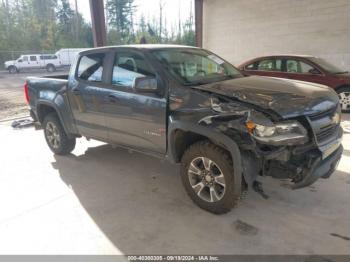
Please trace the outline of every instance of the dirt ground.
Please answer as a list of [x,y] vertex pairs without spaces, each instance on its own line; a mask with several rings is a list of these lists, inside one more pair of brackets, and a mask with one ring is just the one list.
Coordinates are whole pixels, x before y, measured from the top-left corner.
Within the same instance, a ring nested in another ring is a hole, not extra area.
[[[28,115],[28,108],[26,103],[23,89],[25,81],[28,76],[39,76],[50,75],[46,71],[18,73],[19,74],[12,74],[12,75],[5,71],[1,71],[0,74],[0,120],[9,119],[20,117]],[[53,74],[61,74],[66,72],[60,71],[59,72],[50,73]]]

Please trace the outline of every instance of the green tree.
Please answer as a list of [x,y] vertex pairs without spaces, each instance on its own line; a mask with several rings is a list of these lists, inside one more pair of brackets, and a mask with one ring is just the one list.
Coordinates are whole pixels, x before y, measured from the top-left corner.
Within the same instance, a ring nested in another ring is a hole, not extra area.
[[108,23],[111,29],[111,33],[114,37],[109,37],[109,40],[118,41],[113,43],[116,44],[129,43],[134,41],[134,29],[133,19],[136,8],[134,4],[134,0],[107,0],[106,4],[106,8],[108,13]]

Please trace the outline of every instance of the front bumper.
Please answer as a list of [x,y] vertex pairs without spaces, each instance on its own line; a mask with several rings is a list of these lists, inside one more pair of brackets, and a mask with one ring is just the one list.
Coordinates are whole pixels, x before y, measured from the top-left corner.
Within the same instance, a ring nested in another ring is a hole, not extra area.
[[335,151],[325,158],[323,160],[322,156],[321,156],[315,160],[311,166],[303,175],[303,179],[297,183],[293,185],[292,184],[292,189],[296,189],[305,187],[310,185],[320,178],[329,178],[336,169],[337,166],[340,160],[342,155],[343,149],[342,145],[339,145],[339,146]]
[[282,147],[275,152],[271,152],[264,156],[263,167],[263,174],[269,176],[280,179],[290,179],[292,183],[291,188],[296,189],[306,187],[310,185],[320,178],[328,178],[334,172],[341,157],[343,149],[341,142],[343,132],[340,126],[332,140],[322,145],[318,145],[315,143],[311,143],[307,145],[293,147],[295,148]]

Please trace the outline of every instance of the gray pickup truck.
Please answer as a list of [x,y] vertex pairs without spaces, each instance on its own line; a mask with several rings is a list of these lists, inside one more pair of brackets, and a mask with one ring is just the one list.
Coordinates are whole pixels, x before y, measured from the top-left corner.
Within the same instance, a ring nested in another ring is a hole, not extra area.
[[320,178],[327,178],[334,172],[342,154],[340,118],[340,108],[337,94],[326,86],[291,80],[253,76],[246,77],[230,64],[218,56],[208,51],[193,47],[162,45],[135,45],[91,49],[80,53],[68,76],[45,77],[41,78],[29,77],[25,85],[25,93],[31,109],[31,116],[42,125],[48,146],[56,154],[69,154],[75,147],[76,138],[83,136],[170,160],[174,163],[181,163],[181,178],[188,195],[201,208],[217,214],[227,212],[235,206],[243,191],[251,188],[265,196],[258,177],[265,176],[290,180],[290,187],[294,189],[308,186]]

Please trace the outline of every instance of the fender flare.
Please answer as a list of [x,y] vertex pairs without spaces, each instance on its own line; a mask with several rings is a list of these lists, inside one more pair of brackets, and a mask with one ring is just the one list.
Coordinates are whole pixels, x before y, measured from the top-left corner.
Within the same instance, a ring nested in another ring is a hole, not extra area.
[[172,162],[177,163],[175,148],[175,140],[174,136],[176,130],[189,131],[208,138],[211,141],[215,144],[227,150],[230,154],[232,159],[234,172],[234,182],[235,192],[237,192],[237,197],[239,197],[241,193],[242,177],[243,173],[242,164],[241,153],[239,148],[235,141],[234,141],[227,136],[212,129],[206,127],[191,123],[186,123],[175,121],[171,121],[173,122],[169,122],[168,131],[168,156]]
[[58,116],[59,119],[63,127],[63,128],[67,135],[71,134],[70,133],[67,128],[67,126],[57,105],[54,103],[50,101],[46,100],[38,100],[37,104],[36,105],[36,111],[39,122],[41,122],[44,120],[39,114],[40,109],[39,111],[40,106],[44,105],[49,107],[53,108]]

